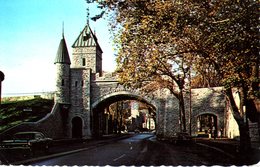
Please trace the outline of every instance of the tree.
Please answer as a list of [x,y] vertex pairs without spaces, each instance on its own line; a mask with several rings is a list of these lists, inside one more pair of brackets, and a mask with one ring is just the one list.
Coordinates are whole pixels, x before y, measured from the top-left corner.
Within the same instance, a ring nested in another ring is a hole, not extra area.
[[196,63],[194,63],[192,68],[195,73],[192,79],[191,87],[193,88],[197,88],[214,87],[221,86],[221,78],[217,71],[215,70],[214,66],[211,62],[206,60],[202,58],[197,58],[196,61]]
[[[207,85],[217,84],[221,83],[226,89],[226,94],[230,102],[235,119],[239,126],[241,142],[241,150],[248,150],[250,147],[250,142],[248,126],[245,118],[252,100],[259,98],[259,48],[258,43],[259,39],[258,24],[258,2],[255,0],[239,0],[235,1],[231,0],[190,0],[174,1],[170,0],[158,1],[131,0],[125,1],[109,0],[99,2],[103,7],[112,11],[111,23],[111,27],[117,29],[116,34],[115,41],[118,45],[118,55],[117,59],[119,75],[123,84],[138,87],[149,87],[150,85],[168,88],[180,101],[180,108],[182,111],[182,91],[184,83],[188,70],[192,64],[193,69],[200,73],[201,77],[207,80]],[[232,92],[233,87],[238,89],[241,99],[241,106],[236,106]],[[214,77],[219,77],[217,83]]]
[[[211,13],[211,17],[208,17],[207,25],[200,29],[203,34],[209,34],[207,38],[204,37],[200,39],[206,41],[202,45],[206,48],[210,48],[206,58],[213,61],[215,69],[222,78],[222,82],[226,89],[226,94],[229,99],[233,112],[233,114],[239,126],[241,143],[241,147],[242,151],[250,149],[250,139],[247,119],[246,119],[249,107],[250,101],[259,97],[259,57],[258,52],[259,48],[258,44],[259,38],[257,24],[259,16],[258,13],[258,6],[257,2],[253,0],[237,1],[226,1],[222,0],[217,2],[214,6]],[[236,106],[231,89],[236,87],[240,95],[240,106]]]
[[[190,62],[190,51],[187,51],[181,46],[187,44],[186,39],[177,40],[180,37],[173,38],[173,34],[169,35],[169,31],[174,32],[177,26],[172,26],[172,18],[177,19],[174,4],[157,1],[152,3],[143,1],[131,1],[117,2],[107,1],[108,7],[114,11],[115,15],[114,20],[118,21],[110,26],[117,28],[120,24],[120,32],[116,37],[116,43],[119,44],[117,62],[118,66],[117,70],[121,83],[128,87],[141,88],[145,91],[151,90],[154,86],[169,89],[172,94],[179,100],[180,126],[181,130],[186,131],[186,124],[183,91],[185,82],[184,81],[187,76]],[[177,48],[176,42],[180,43]]]

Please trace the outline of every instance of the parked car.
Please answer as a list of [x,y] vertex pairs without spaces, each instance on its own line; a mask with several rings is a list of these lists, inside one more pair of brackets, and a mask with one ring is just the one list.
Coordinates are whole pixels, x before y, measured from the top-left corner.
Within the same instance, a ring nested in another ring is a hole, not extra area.
[[12,140],[3,140],[0,144],[0,148],[3,149],[27,149],[34,153],[37,149],[38,150],[48,151],[50,145],[53,139],[45,137],[43,133],[39,132],[20,132],[15,134],[14,135]]
[[135,129],[134,132],[136,133],[140,133],[140,130],[139,129]]
[[176,144],[181,144],[185,143],[186,144],[191,142],[192,140],[192,138],[188,133],[184,132],[179,132],[175,134],[173,138],[173,142]]

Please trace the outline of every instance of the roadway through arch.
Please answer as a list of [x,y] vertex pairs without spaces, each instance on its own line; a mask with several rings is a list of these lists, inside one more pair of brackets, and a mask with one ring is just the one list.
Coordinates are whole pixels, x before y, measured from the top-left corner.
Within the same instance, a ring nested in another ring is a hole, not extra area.
[[[156,107],[144,97],[127,91],[119,91],[121,92],[116,92],[105,95],[101,97],[94,102],[92,106],[92,133],[94,137],[100,137],[103,135],[116,134],[131,130],[150,130],[155,129],[156,123]],[[132,104],[140,104],[142,107],[139,106],[138,110],[143,108],[142,112],[138,113],[137,116],[133,114],[133,108]],[[137,122],[134,123],[140,123],[140,120],[144,125],[138,124],[140,125],[135,127],[133,120]],[[129,120],[132,124],[133,129],[129,128]],[[154,123],[154,126],[150,125]],[[147,127],[145,128],[142,127]]]

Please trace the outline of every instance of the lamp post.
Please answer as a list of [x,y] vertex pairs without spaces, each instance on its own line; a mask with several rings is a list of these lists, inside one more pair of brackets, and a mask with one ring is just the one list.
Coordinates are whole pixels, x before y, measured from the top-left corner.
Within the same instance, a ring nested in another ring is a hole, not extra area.
[[191,137],[192,133],[191,127],[192,129],[191,124],[191,119],[192,115],[191,117],[192,110],[190,109],[192,109],[191,104],[192,106],[192,102],[191,99],[192,101],[191,97],[192,99],[191,92],[192,94],[191,89],[191,67],[190,65],[189,76],[189,93],[190,91],[189,97],[190,95],[189,100],[190,98],[189,103],[190,103],[189,106],[189,124],[190,135]]
[[1,104],[1,89],[2,81],[4,80],[5,76],[3,72],[1,70],[0,73],[0,106]]

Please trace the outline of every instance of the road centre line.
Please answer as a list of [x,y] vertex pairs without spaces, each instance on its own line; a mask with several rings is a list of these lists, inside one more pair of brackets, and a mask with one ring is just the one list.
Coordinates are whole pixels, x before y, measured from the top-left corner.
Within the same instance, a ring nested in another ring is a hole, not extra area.
[[116,161],[126,156],[126,154],[123,154],[117,158],[113,159],[113,161]]

